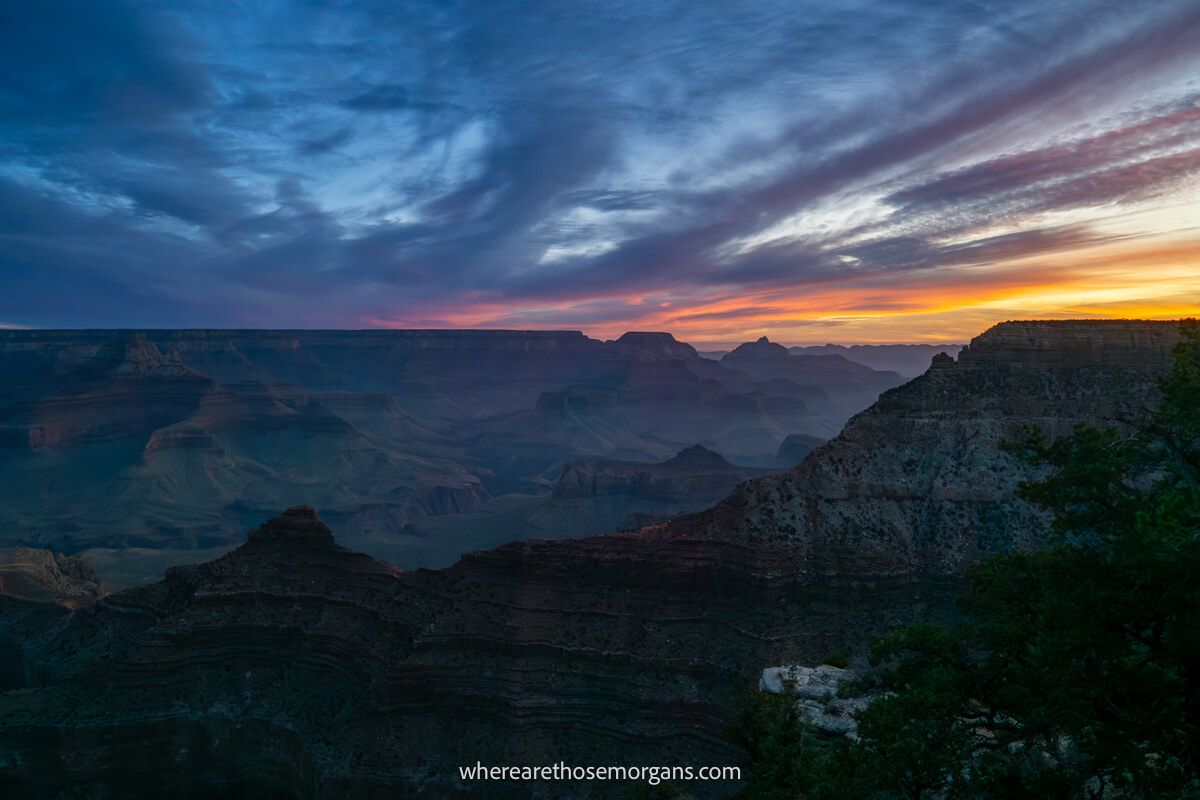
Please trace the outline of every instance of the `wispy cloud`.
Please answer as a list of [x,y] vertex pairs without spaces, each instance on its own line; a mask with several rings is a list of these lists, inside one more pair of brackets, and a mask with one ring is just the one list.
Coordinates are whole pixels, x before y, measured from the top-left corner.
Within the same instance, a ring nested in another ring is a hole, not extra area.
[[[31,325],[457,325],[581,327],[607,336],[625,327],[665,327],[706,339],[829,326],[854,337],[881,338],[902,318],[931,337],[1024,304],[1027,313],[1076,313],[1060,297],[1099,279],[1107,288],[1078,307],[1174,312],[1200,291],[1171,270],[1198,261],[1194,213],[1200,205],[1200,9],[1191,2],[944,4],[903,0],[861,3],[618,2],[552,13],[542,2],[356,2],[334,7],[298,1],[281,5],[47,1],[0,9],[0,319]],[[1156,267],[1115,273],[1099,263],[1114,254]]]

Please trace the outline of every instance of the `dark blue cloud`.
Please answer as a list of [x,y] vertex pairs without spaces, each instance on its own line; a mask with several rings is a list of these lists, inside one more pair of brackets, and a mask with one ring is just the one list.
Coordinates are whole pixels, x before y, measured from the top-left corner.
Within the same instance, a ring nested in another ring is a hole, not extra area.
[[6,122],[42,127],[46,131],[65,126],[131,126],[158,122],[174,114],[199,108],[209,101],[213,88],[203,69],[178,57],[174,52],[183,42],[160,28],[151,14],[140,14],[121,3],[98,0],[82,3],[65,0],[41,0],[27,3],[5,3],[0,9],[0,109]]
[[679,301],[684,319],[689,296],[748,287],[802,287],[865,274],[960,268],[1098,241],[1109,235],[1085,220],[1045,221],[1044,215],[1153,199],[1200,171],[1196,73],[1200,9],[1191,1],[968,4],[890,0],[882,2],[612,2],[585,8],[528,2],[195,3],[166,0],[43,2],[0,5],[0,323],[50,325],[107,324],[354,325],[373,317],[439,320],[460,305],[512,304],[511,324],[634,319],[646,306],[631,295]]

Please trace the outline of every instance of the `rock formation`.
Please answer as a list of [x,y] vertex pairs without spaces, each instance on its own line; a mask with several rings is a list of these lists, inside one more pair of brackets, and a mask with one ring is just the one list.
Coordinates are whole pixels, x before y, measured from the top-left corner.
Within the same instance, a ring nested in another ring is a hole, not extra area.
[[[1155,383],[1179,334],[1171,323],[1006,323],[977,337],[958,359],[941,359],[922,377],[889,392],[791,472],[749,481],[713,509],[636,531],[578,540],[520,542],[466,556],[450,569],[404,572],[334,545],[310,510],[292,510],[262,528],[237,550],[209,564],[171,569],[161,583],[108,597],[44,634],[20,640],[27,687],[0,695],[0,774],[20,791],[151,785],[164,792],[183,785],[302,797],[394,796],[420,789],[428,796],[612,797],[612,785],[464,785],[455,767],[475,763],[723,764],[738,758],[720,736],[738,694],[758,682],[763,664],[815,663],[831,649],[861,655],[868,637],[912,620],[950,617],[963,566],[981,555],[1045,542],[1046,520],[1011,495],[1026,469],[995,448],[1019,424],[1036,423],[1054,434],[1084,420],[1104,423],[1155,401]],[[702,796],[719,796],[731,787],[698,783],[683,787]]]
[[659,462],[696,441],[754,465],[777,466],[773,454],[787,434],[838,426],[855,409],[835,404],[816,386],[803,387],[764,372],[764,380],[715,364],[666,333],[631,333],[606,343],[568,331],[54,331],[0,330],[0,378],[6,385],[0,420],[0,542],[77,552],[156,549],[172,560],[182,551],[233,546],[244,531],[281,507],[306,502],[317,505],[340,532],[361,539],[405,536],[409,525],[434,516],[472,514],[493,494],[550,492],[566,464],[587,457]]
[[42,549],[18,547],[0,549],[0,595],[21,600],[53,603],[67,607],[74,607],[92,602],[101,596],[101,587],[94,571],[86,559],[78,556],[67,556]]
[[[21,688],[27,684],[35,667],[26,655],[26,644],[58,628],[72,609],[85,608],[96,602],[103,593],[93,570],[86,560],[78,556],[68,556],[41,549],[18,547],[0,549],[0,692]],[[0,776],[0,788],[5,785]]]
[[344,544],[403,567],[429,566],[440,567],[452,565],[463,552],[489,548],[520,539],[547,539],[574,538],[640,527],[703,510],[727,496],[739,482],[770,474],[776,470],[732,464],[718,453],[695,444],[663,462],[630,461],[605,458],[584,458],[569,462],[549,493],[536,495],[504,495],[489,500],[470,513],[430,516],[415,521],[405,528],[403,536],[377,537],[339,533]]
[[852,670],[826,665],[812,667],[795,665],[765,668],[759,680],[759,691],[794,697],[801,718],[819,732],[833,736],[845,736],[851,739],[858,739],[858,725],[855,714],[868,706],[878,695],[843,696],[844,688],[858,677]]
[[734,466],[719,454],[700,445],[694,445],[661,463],[630,462],[607,459],[580,459],[567,467],[538,513],[550,518],[538,522],[533,538],[541,538],[542,531],[552,535],[554,526],[573,521],[585,524],[576,533],[591,534],[642,527],[672,517],[701,510],[723,499],[739,482],[769,474],[771,469]]

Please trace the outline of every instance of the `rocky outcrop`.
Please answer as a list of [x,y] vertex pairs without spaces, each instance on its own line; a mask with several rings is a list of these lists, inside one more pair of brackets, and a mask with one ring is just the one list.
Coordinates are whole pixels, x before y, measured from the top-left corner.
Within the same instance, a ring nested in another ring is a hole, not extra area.
[[[44,638],[47,632],[58,630],[71,610],[89,608],[103,595],[102,588],[90,564],[80,556],[67,556],[42,549],[18,547],[0,549],[0,693],[27,687],[36,668],[27,654],[31,644]],[[0,764],[5,755],[0,746]],[[0,766],[0,787],[4,783]]]
[[845,736],[852,740],[858,740],[858,722],[855,715],[866,708],[878,696],[857,693],[853,696],[844,696],[845,690],[860,678],[853,671],[828,665],[813,667],[794,665],[764,669],[759,682],[759,691],[794,698],[801,719],[821,733],[833,736]]
[[312,507],[301,506],[288,509],[278,516],[269,520],[248,535],[249,543],[289,546],[299,542],[312,545],[331,546],[335,544],[332,532]]
[[78,556],[69,556],[42,549],[17,547],[0,549],[0,595],[23,600],[54,603],[68,607],[89,603],[99,598],[102,592],[97,576],[86,559]]
[[776,457],[789,466],[794,466],[799,464],[814,450],[828,440],[806,434],[790,434],[780,445]]
[[1084,370],[1088,372],[1132,370],[1140,372],[1161,370],[1170,361],[1172,348],[1180,341],[1176,323],[1140,321],[1072,320],[1068,321],[1027,321],[1003,323],[992,328],[972,341],[959,355],[958,362],[965,368],[982,370],[1009,369],[1024,372],[1037,372],[1043,370]]
[[614,341],[617,351],[630,355],[640,360],[650,360],[671,359],[691,362],[697,359],[699,354],[691,345],[677,341],[673,335],[663,332],[627,332]]
[[199,372],[193,370],[184,364],[177,350],[171,349],[164,354],[154,344],[150,343],[143,332],[133,335],[125,346],[125,357],[116,367],[114,372],[119,375],[155,375],[175,377],[185,375],[201,376]]

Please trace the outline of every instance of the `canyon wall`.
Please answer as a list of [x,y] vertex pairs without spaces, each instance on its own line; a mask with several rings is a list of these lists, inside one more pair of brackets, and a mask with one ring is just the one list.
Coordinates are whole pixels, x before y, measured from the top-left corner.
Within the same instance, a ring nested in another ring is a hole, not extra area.
[[[1110,425],[1156,401],[1156,380],[1167,368],[1178,330],[1172,323],[1087,323],[1005,323],[981,335],[956,359],[937,358],[928,373],[885,394],[794,470],[740,484],[730,497],[704,512],[630,532],[577,540],[519,542],[468,555],[450,569],[404,572],[339,547],[311,509],[293,509],[260,529],[237,550],[209,564],[172,569],[164,581],[73,611],[67,624],[21,641],[26,688],[0,695],[0,773],[13,787],[176,786],[185,775],[206,788],[250,780],[257,792],[287,797],[612,797],[612,784],[464,784],[455,767],[473,764],[728,764],[739,756],[720,737],[741,692],[754,686],[764,665],[815,662],[833,648],[861,657],[869,637],[915,619],[951,619],[964,565],[988,553],[1041,546],[1047,538],[1047,520],[1013,496],[1013,488],[1031,472],[997,447],[1026,423],[1060,434],[1081,421]],[[729,786],[696,783],[681,787],[702,796],[720,796]]]
[[[791,380],[773,380],[769,368],[755,376],[702,359],[692,347],[665,333],[630,333],[607,343],[570,331],[253,331],[217,330],[71,331],[3,330],[0,341],[0,541],[75,553],[94,550],[202,550],[235,545],[244,530],[290,504],[313,503],[342,533],[362,539],[403,538],[417,520],[476,512],[494,495],[549,493],[565,465],[584,457],[659,462],[698,442],[757,466],[778,466],[774,453],[788,434],[833,428],[875,396],[858,396],[853,406],[829,401],[844,383],[892,386],[894,376],[869,370],[790,372]],[[162,559],[146,557],[147,571]]]

